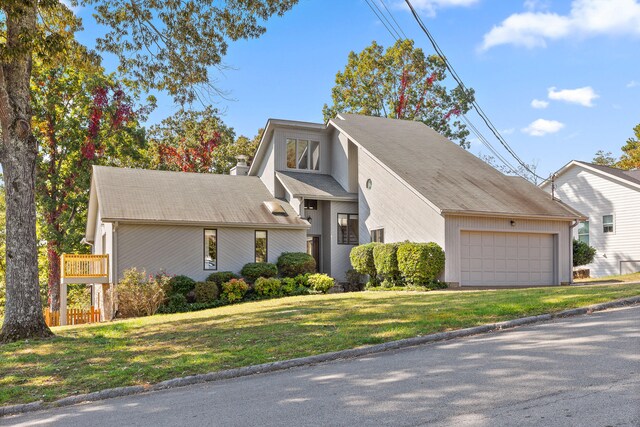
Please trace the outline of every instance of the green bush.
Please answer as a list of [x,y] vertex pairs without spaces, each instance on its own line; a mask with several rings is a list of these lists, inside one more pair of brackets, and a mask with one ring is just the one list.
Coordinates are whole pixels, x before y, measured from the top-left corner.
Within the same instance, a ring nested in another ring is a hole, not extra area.
[[257,278],[262,277],[268,278],[277,276],[278,271],[276,265],[271,263],[262,262],[260,263],[249,263],[244,266],[241,271],[241,275],[245,278],[251,283],[254,283]]
[[267,297],[272,298],[277,297],[282,295],[282,284],[280,280],[276,278],[271,278],[259,277],[256,281],[254,285],[254,289],[257,295],[263,297]]
[[282,278],[281,281],[282,287],[282,291],[283,295],[303,295],[309,293],[308,275],[299,275],[294,278]]
[[403,284],[398,266],[397,255],[397,251],[400,244],[398,243],[388,243],[376,245],[373,250],[374,264],[379,278],[383,280],[382,285],[385,287],[401,286]]
[[407,284],[417,286],[423,286],[434,282],[443,271],[445,266],[445,254],[441,247],[437,244],[432,242],[428,243],[411,243],[407,242],[401,244],[397,251],[397,255],[398,267],[402,276]]
[[195,286],[195,299],[196,303],[210,303],[214,301],[218,298],[220,291],[217,283],[213,281],[206,281],[204,282],[197,282]]
[[212,282],[216,283],[220,287],[224,283],[229,281],[232,279],[237,279],[241,277],[229,271],[223,271],[221,272],[216,272],[209,275],[206,280],[208,282]]
[[316,270],[316,263],[314,257],[304,252],[289,252],[281,254],[277,261],[277,266],[279,274],[283,277],[295,277],[302,274],[313,274]]
[[368,244],[360,245],[353,248],[350,253],[350,259],[352,267],[361,274],[369,276],[368,284],[374,285],[378,283],[377,273],[374,260],[373,249],[381,243],[370,243]]
[[185,295],[177,293],[170,296],[163,305],[160,311],[163,313],[176,313],[190,311],[190,306]]
[[329,276],[325,274],[316,273],[316,274],[309,275],[308,280],[309,285],[311,289],[317,292],[325,293],[335,285],[334,279]]
[[592,263],[595,257],[596,249],[588,245],[587,243],[574,239],[573,242],[573,266],[576,267],[586,265]]
[[354,269],[351,269],[346,272],[346,282],[343,286],[345,292],[356,292],[364,290],[364,286],[363,275]]
[[169,281],[169,295],[177,294],[181,294],[186,296],[195,289],[195,280],[183,275],[173,276]]
[[232,279],[228,282],[223,283],[222,288],[222,298],[227,302],[231,303],[242,300],[245,295],[249,289],[249,285],[245,281],[241,279]]
[[165,299],[165,294],[163,288],[157,281],[152,278],[148,278],[145,272],[133,268],[124,271],[122,280],[116,286],[116,294],[118,314],[122,317],[134,317],[147,316],[155,314]]

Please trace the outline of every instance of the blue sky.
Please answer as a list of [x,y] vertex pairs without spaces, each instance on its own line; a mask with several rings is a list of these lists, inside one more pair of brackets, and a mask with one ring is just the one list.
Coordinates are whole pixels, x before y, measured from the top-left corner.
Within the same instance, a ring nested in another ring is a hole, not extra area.
[[[539,174],[545,176],[572,159],[590,160],[599,148],[619,156],[621,145],[633,135],[632,128],[640,122],[640,0],[566,0],[562,1],[474,0],[413,0],[414,5],[465,84],[475,89],[477,101],[518,154],[527,162],[537,162]],[[336,72],[343,69],[350,51],[360,51],[374,40],[387,47],[395,41],[363,0],[301,0],[285,17],[270,19],[265,35],[258,39],[232,43],[224,62],[231,68],[223,73],[212,72],[218,87],[229,92],[230,100],[220,100],[216,107],[223,111],[223,120],[239,134],[251,136],[271,118],[322,122],[322,105],[329,102]],[[385,0],[403,31],[428,53],[433,53],[432,47],[400,0]],[[77,13],[83,17],[85,30],[77,37],[91,47],[99,30],[88,11],[80,9]],[[172,114],[177,108],[168,97],[160,95],[157,110],[151,114],[148,124],[155,123]],[[495,146],[499,145],[474,113],[470,118]],[[488,150],[475,140],[471,152],[488,154]],[[104,62],[108,69],[115,69],[115,62],[107,56]]]

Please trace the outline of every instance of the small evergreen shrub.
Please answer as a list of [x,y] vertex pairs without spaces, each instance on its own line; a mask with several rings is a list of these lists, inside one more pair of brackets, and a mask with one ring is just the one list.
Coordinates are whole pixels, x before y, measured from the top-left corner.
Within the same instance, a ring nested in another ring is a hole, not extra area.
[[576,267],[586,265],[592,263],[595,257],[596,252],[595,248],[588,245],[587,243],[574,239],[573,242],[573,266]]
[[181,294],[186,296],[195,289],[196,281],[184,275],[173,276],[169,281],[170,295],[177,294]]
[[220,291],[217,283],[213,281],[207,281],[203,282],[197,282],[195,286],[195,302],[204,304],[211,303],[218,299]]
[[316,273],[316,274],[309,275],[308,280],[309,285],[311,289],[317,292],[322,293],[327,293],[329,289],[330,289],[336,284],[333,278],[325,274]]
[[407,285],[424,286],[434,282],[444,269],[445,265],[445,254],[441,247],[435,243],[411,243],[407,242],[401,244],[397,251],[397,255],[398,267]]
[[350,253],[350,259],[352,267],[361,274],[369,276],[368,284],[375,285],[378,283],[377,273],[374,260],[373,249],[381,243],[367,243],[369,244],[360,245],[353,248]]
[[364,284],[363,275],[354,269],[351,269],[346,272],[346,282],[343,286],[345,292],[356,292],[364,290]]
[[254,285],[254,289],[257,295],[261,297],[275,298],[282,295],[282,284],[280,280],[276,278],[271,278],[259,277],[256,281]]
[[309,293],[308,280],[308,275],[299,275],[294,278],[281,278],[282,289],[282,293],[289,296],[294,295],[304,295]]
[[224,300],[230,303],[242,300],[245,295],[249,289],[249,285],[242,279],[232,279],[228,282],[223,283],[222,288],[222,293],[221,295]]
[[175,293],[177,294],[170,295],[166,301],[161,308],[160,312],[165,313],[176,313],[190,311],[190,305],[187,300],[186,296],[180,293]]
[[155,314],[165,299],[165,294],[161,285],[152,277],[148,277],[144,271],[139,271],[135,268],[124,271],[122,280],[116,286],[116,295],[118,307],[118,314],[122,317],[134,317],[147,316]]
[[281,254],[277,261],[277,266],[279,274],[283,277],[295,277],[304,274],[313,274],[316,270],[316,263],[314,257],[304,252],[289,252]]
[[278,271],[276,265],[271,263],[248,263],[243,267],[241,271],[241,275],[245,278],[251,283],[255,282],[257,278],[262,277],[268,278],[277,276]]
[[212,282],[216,283],[220,287],[224,283],[229,281],[232,279],[237,279],[241,277],[230,271],[223,271],[221,272],[215,272],[209,275],[206,280],[208,282]]
[[399,269],[398,270],[397,251],[400,244],[398,243],[388,243],[384,244],[379,244],[374,247],[373,250],[374,263],[377,274],[382,280],[382,286],[387,287],[399,286],[403,285]]

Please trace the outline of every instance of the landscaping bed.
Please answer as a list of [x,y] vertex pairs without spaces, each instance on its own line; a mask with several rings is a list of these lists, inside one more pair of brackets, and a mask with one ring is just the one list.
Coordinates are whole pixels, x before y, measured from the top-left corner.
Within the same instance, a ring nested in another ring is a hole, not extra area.
[[149,384],[172,378],[335,351],[410,337],[556,311],[640,295],[640,284],[471,291],[392,292],[364,292],[341,294],[300,296],[238,304],[201,311],[123,320],[104,324],[52,328],[58,337],[41,341],[26,341],[0,346],[0,405],[44,400],[49,401],[79,393],[85,393],[113,387]]

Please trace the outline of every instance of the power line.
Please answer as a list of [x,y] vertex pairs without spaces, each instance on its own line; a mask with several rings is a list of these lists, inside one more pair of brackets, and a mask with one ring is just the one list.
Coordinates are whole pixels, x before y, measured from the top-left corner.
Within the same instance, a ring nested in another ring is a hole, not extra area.
[[394,34],[389,27],[388,25],[387,27],[386,19],[384,19],[380,16],[376,10],[377,6],[375,6],[376,8],[375,10],[374,7],[370,2],[370,0],[365,0],[367,4],[376,16],[395,40],[398,40],[399,36],[399,34],[398,33]]
[[404,39],[408,39],[408,38],[397,21],[392,13],[387,6],[384,0],[380,0],[380,2],[397,27]]

